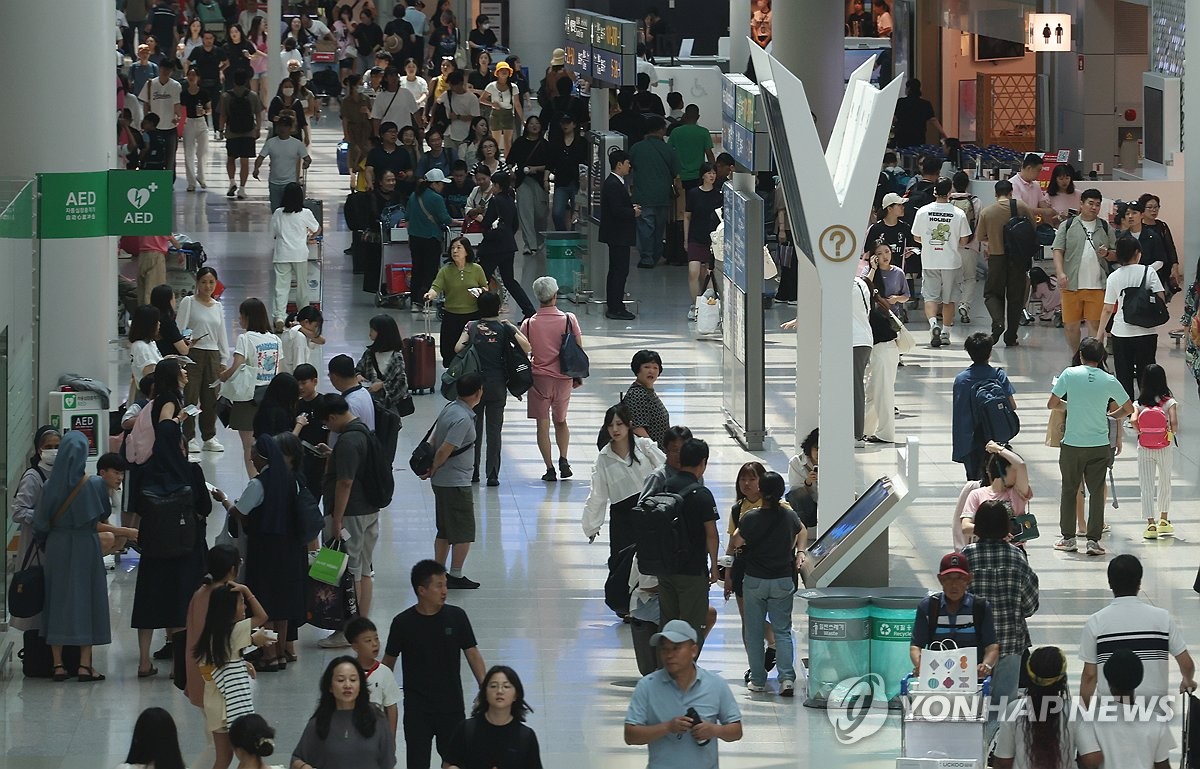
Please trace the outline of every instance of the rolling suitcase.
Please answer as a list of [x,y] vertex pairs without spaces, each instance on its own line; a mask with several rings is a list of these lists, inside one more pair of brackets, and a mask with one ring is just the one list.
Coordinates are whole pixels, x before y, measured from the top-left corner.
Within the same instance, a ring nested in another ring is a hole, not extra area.
[[312,212],[319,226],[317,236],[323,236],[324,232],[323,209],[323,201],[315,198],[304,198],[304,207]]
[[348,156],[349,142],[343,141],[337,144],[336,159],[338,171],[340,175],[349,175],[350,171],[348,163]]
[[429,332],[430,314],[424,314],[426,326],[425,333],[417,334],[403,340],[403,352],[408,382],[408,388],[411,393],[434,392],[436,378],[437,342]]

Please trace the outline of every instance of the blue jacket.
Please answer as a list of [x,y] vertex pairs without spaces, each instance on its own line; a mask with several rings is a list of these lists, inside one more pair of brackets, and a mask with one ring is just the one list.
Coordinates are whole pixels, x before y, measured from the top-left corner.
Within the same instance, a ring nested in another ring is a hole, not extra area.
[[952,460],[963,463],[975,447],[975,436],[976,426],[974,412],[974,397],[972,391],[975,384],[995,379],[1003,386],[1011,397],[1015,392],[1004,371],[988,364],[973,364],[958,374],[954,380],[952,402]]
[[442,229],[453,221],[447,209],[444,198],[433,189],[427,187],[422,191],[413,192],[406,209],[408,220],[408,231],[410,238],[415,237],[442,240]]

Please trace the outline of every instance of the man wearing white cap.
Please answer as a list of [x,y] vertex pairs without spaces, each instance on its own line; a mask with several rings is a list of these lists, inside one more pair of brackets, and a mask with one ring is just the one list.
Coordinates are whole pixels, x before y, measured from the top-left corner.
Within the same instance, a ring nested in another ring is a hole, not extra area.
[[627,712],[624,729],[625,743],[631,745],[649,745],[648,769],[718,769],[717,740],[732,742],[742,739],[741,712],[727,683],[715,674],[695,665],[699,650],[696,631],[687,621],[671,620],[649,640],[657,648],[664,667],[644,677],[636,686]]

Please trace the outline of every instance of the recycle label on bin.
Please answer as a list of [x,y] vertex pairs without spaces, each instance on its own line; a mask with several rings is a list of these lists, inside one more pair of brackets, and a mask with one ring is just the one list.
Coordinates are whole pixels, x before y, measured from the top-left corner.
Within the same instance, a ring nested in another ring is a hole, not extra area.
[[910,620],[906,621],[894,621],[874,619],[872,623],[872,640],[891,641],[909,641],[912,635],[914,622]]

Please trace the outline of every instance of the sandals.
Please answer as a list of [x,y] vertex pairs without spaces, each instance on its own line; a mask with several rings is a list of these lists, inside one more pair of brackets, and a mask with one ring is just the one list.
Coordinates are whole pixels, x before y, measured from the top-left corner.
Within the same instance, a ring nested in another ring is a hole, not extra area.
[[54,665],[53,670],[52,680],[56,682],[63,682],[67,680],[71,677],[64,665],[58,664],[59,665]]
[[265,673],[280,672],[281,668],[279,660],[277,659],[266,660],[260,659],[252,663],[256,671]]
[[158,669],[152,666],[145,670],[139,669],[137,673],[137,678],[147,678],[155,676],[159,673]]
[[79,670],[86,671],[88,672],[85,674],[81,674],[77,677],[79,682],[93,682],[102,681],[106,679],[105,675],[97,673],[92,667],[79,666]]

